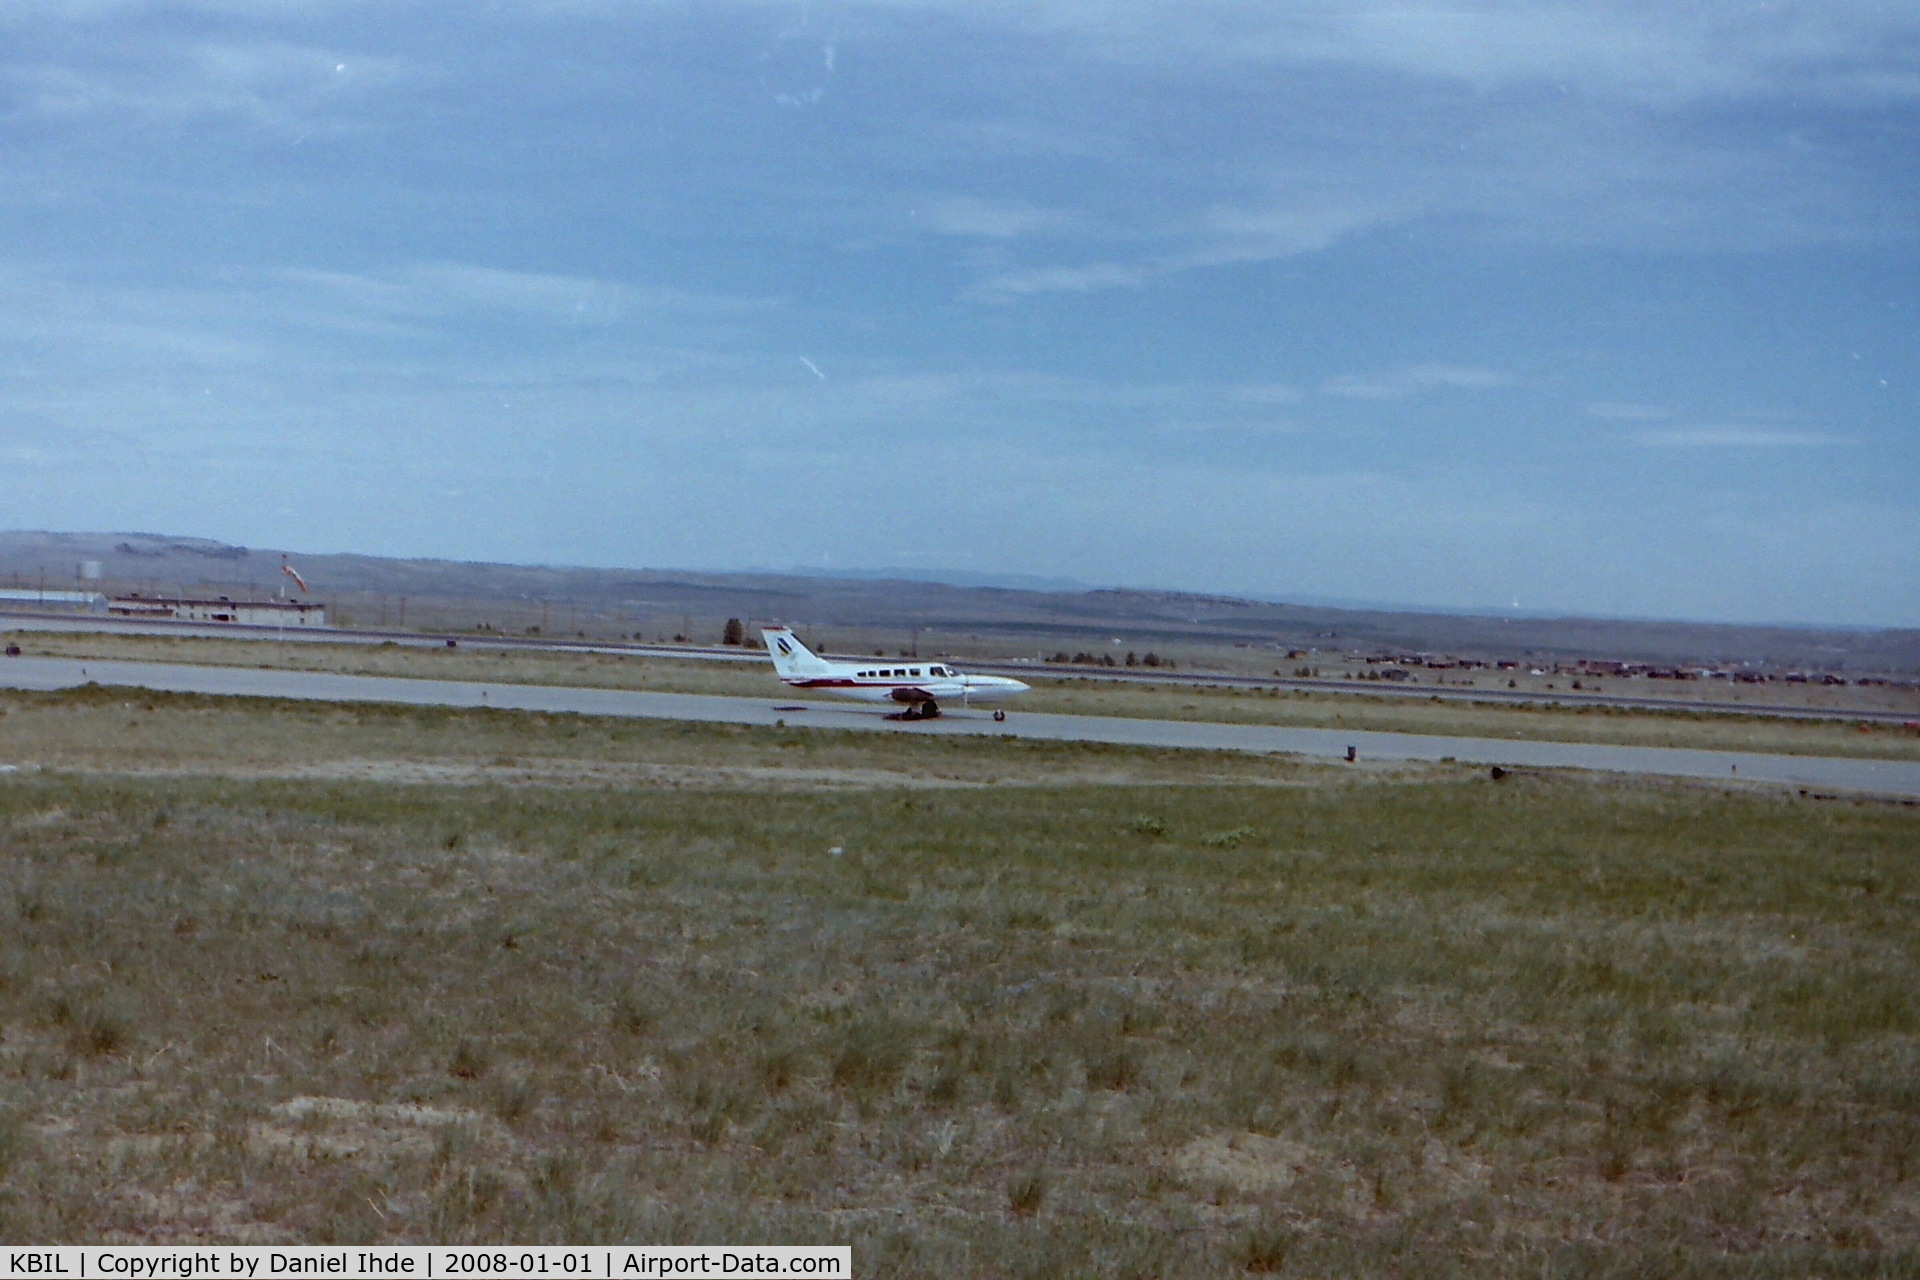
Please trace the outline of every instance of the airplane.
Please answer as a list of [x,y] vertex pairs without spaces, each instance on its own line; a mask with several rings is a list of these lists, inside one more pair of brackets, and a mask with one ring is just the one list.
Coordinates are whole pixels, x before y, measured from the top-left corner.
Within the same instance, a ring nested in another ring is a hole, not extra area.
[[[812,653],[788,627],[763,627],[762,636],[780,679],[789,686],[801,689],[818,689],[861,700],[904,705],[902,719],[928,719],[941,715],[940,700],[960,700],[964,706],[973,701],[993,702],[1029,691],[1030,686],[1018,679],[960,673],[945,664],[906,659],[850,663],[826,660]],[[994,720],[1005,721],[1006,711],[995,708]]]

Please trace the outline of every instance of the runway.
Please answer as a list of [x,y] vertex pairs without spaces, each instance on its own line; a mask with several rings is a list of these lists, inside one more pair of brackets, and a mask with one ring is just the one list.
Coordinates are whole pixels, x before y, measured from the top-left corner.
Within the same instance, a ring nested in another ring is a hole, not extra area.
[[975,735],[1131,746],[1344,758],[1350,746],[1362,761],[1443,761],[1525,768],[1563,768],[1787,786],[1821,792],[1844,791],[1920,800],[1920,762],[1516,740],[1014,712],[998,723],[986,711],[957,711],[930,722],[892,722],[874,709],[847,703],[802,703],[771,696],[754,698],[554,686],[477,683],[227,667],[23,657],[0,659],[0,687],[51,690],[94,684],[178,693],[527,711],[767,726],[778,724],[921,735]]
[[[1915,720],[1914,711],[1833,707],[1566,690],[1540,691],[1311,677],[1239,675],[1205,671],[1163,671],[1059,665],[1037,661],[975,661],[955,662],[971,673],[1032,679],[1080,680],[1114,684],[1165,685],[1329,693],[1388,701],[1409,699],[1528,706],[1587,707],[1800,719],[1905,723]],[[757,642],[740,647],[611,642],[549,638],[333,628],[276,628],[263,626],[0,612],[0,631],[114,634],[240,640],[443,648],[449,640],[469,650],[568,653],[731,663],[762,663],[766,656]],[[829,659],[864,662],[863,654],[825,653]]]

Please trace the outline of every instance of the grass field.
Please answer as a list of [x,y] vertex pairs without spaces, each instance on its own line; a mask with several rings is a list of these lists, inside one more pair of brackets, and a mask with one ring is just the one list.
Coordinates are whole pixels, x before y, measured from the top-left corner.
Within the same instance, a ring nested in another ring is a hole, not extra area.
[[0,1236],[9,1241],[852,1241],[860,1276],[1909,1275],[1920,1264],[1920,810],[1677,785],[1426,768],[1360,774],[1275,760],[971,739],[924,740],[491,713],[229,701],[88,691],[0,697],[0,756],[38,766],[0,780]]
[[[1739,714],[1553,707],[1179,685],[1134,685],[1035,671],[1030,678],[1036,688],[1009,705],[1019,711],[1306,726],[1429,734],[1920,760],[1920,734],[1893,723],[1792,720]],[[786,695],[766,664],[549,652],[231,640],[214,638],[22,633],[16,638],[28,654],[300,669],[357,674],[769,697]]]

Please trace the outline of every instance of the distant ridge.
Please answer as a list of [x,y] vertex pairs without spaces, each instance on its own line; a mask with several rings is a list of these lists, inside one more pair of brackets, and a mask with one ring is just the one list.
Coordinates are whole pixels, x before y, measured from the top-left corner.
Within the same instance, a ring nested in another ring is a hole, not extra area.
[[[1065,647],[1219,645],[1285,650],[1384,651],[1572,660],[1584,657],[1673,664],[1734,664],[1909,675],[1920,673],[1920,630],[1761,626],[1549,615],[1483,614],[1411,608],[1367,608],[1139,588],[1089,588],[1077,582],[966,571],[879,569],[713,572],[526,565],[289,552],[320,598],[341,603],[358,620],[406,617],[412,625],[564,628],[603,635],[683,634],[716,638],[726,617],[889,634],[889,644],[940,635],[983,655],[1029,657]],[[73,586],[82,561],[100,561],[104,589],[271,594],[281,588],[280,549],[244,547],[204,538],[150,533],[19,532],[0,533],[0,585]]]
[[812,579],[863,581],[904,581],[1005,590],[1052,592],[1078,592],[1096,589],[1082,581],[1069,578],[962,570],[897,567],[857,568],[803,567],[782,569],[749,568],[738,571],[745,574],[764,574]]

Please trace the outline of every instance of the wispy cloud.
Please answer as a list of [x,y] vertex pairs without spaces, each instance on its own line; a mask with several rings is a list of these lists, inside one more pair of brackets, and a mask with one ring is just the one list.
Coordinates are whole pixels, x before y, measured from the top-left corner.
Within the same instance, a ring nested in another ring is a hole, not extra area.
[[1385,372],[1367,375],[1342,375],[1327,380],[1318,387],[1322,394],[1344,398],[1366,400],[1393,400],[1406,398],[1426,389],[1487,390],[1513,385],[1517,380],[1511,373],[1486,367],[1440,363],[1420,363]]
[[[1035,266],[1000,272],[969,287],[962,296],[974,301],[1003,302],[1038,294],[1139,287],[1161,277],[1197,269],[1275,260],[1325,250],[1350,233],[1390,221],[1393,215],[1380,204],[1334,207],[1244,209],[1219,207],[1206,211],[1172,236],[1185,243],[1161,252],[1147,253],[1132,261],[1069,266]],[[1012,209],[975,211],[972,234],[1010,237],[1044,229],[1059,230],[1072,225],[1063,216],[1048,214],[1046,222]]]
[[1226,393],[1228,399],[1242,403],[1260,405],[1289,404],[1297,403],[1303,399],[1302,393],[1291,385],[1272,383],[1242,385],[1230,388]]
[[1596,402],[1586,405],[1585,410],[1590,416],[1611,421],[1656,421],[1673,417],[1673,411],[1665,406],[1624,402]]
[[929,198],[920,203],[915,212],[922,226],[945,235],[994,239],[1013,239],[1070,226],[1074,218],[1064,211],[1042,208],[1022,202],[949,195]]
[[1006,272],[975,284],[963,292],[963,296],[972,300],[990,302],[1006,302],[1033,295],[1052,293],[1081,293],[1097,290],[1139,286],[1156,273],[1152,267],[1108,262],[1076,266],[1041,267]]
[[1627,438],[1638,445],[1657,448],[1707,448],[1762,449],[1829,446],[1849,443],[1845,437],[1823,433],[1757,429],[1738,427],[1702,426],[1682,428],[1648,430],[1631,433]]
[[777,305],[773,300],[753,299],[553,273],[518,271],[470,263],[441,261],[404,264],[383,271],[355,273],[291,267],[273,274],[302,297],[288,317],[295,320],[326,318],[354,320],[368,316],[421,319],[492,315],[567,327],[605,327],[655,319],[714,320],[763,313]]
[[[1848,97],[1916,94],[1909,53],[1920,19],[1910,8],[1874,0],[1828,0],[1817,7],[1677,5],[1656,0],[1345,0],[1337,4],[1276,5],[1237,0],[1155,0],[1120,6],[1073,0],[964,0],[964,9],[1070,36],[1118,60],[1216,67],[1222,63],[1276,62],[1331,63],[1386,69],[1488,89],[1527,83],[1551,84],[1621,99],[1668,103],[1798,89]],[[926,0],[893,0],[899,8],[933,8]]]
[[1350,399],[1383,401],[1403,398],[1411,393],[1411,388],[1405,382],[1388,377],[1365,377],[1353,375],[1341,375],[1323,381],[1318,389],[1321,394]]
[[404,62],[391,56],[365,54],[342,47],[319,47],[274,39],[189,41],[177,38],[155,37],[21,60],[18,54],[0,67],[8,113],[14,120],[87,125],[105,122],[169,128],[210,120],[225,120],[276,133],[299,135],[328,134],[358,126],[349,112],[404,77]]
[[1207,247],[1191,252],[1183,265],[1223,265],[1236,260],[1267,260],[1324,250],[1354,232],[1399,221],[1409,212],[1392,201],[1365,196],[1336,199],[1325,194],[1311,193],[1291,200],[1257,208],[1222,206],[1208,210],[1200,220]]
[[1463,389],[1487,389],[1512,385],[1517,380],[1513,375],[1504,371],[1484,367],[1441,363],[1425,363],[1407,366],[1400,375],[1414,385]]

